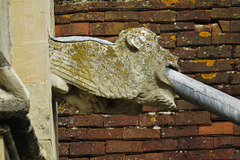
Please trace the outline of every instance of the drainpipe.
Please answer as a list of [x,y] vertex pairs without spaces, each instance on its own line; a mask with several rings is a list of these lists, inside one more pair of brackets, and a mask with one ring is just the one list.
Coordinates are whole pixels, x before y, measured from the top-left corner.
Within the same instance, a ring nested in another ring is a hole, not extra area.
[[176,91],[176,92],[181,98],[210,112],[228,120],[238,125],[240,125],[240,100],[220,91],[216,89],[206,85],[200,82],[182,74],[172,69],[168,68],[166,68],[166,73],[168,77],[168,78],[172,79],[175,85]]

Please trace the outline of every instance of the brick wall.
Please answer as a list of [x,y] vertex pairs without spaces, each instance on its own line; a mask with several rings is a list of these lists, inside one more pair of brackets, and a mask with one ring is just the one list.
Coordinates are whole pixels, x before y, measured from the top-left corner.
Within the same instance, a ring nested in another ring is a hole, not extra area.
[[[145,27],[150,29],[164,38],[161,44],[165,48],[170,49],[172,53],[180,57],[179,63],[182,72],[202,82],[203,82],[240,99],[240,1],[236,0],[174,0],[168,1],[164,0],[160,1],[153,1],[106,2],[95,2],[68,4],[55,5],[56,36],[64,36],[77,35],[92,36],[114,41],[121,30],[131,27]],[[59,109],[59,153],[62,160],[136,160],[143,159],[147,160],[178,159],[240,159],[240,127],[217,116],[188,103],[178,98],[176,102],[178,109],[172,112],[166,112],[160,107],[143,106],[143,113],[138,116],[114,115],[107,115],[99,114],[89,115],[75,114],[68,110]]]

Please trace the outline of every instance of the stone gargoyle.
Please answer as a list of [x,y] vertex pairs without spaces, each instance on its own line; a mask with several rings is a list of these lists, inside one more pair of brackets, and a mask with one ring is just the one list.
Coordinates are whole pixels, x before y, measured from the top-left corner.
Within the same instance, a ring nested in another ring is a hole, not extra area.
[[54,93],[59,104],[79,112],[88,114],[95,113],[106,113],[134,115],[140,113],[143,105],[156,106],[161,106],[170,109],[176,108],[174,101],[176,95],[173,82],[166,75],[165,68],[168,67],[179,70],[177,63],[178,59],[167,50],[159,45],[161,38],[147,28],[131,28],[122,31],[115,43],[95,38],[74,36],[72,37],[62,37],[50,38],[50,60]]

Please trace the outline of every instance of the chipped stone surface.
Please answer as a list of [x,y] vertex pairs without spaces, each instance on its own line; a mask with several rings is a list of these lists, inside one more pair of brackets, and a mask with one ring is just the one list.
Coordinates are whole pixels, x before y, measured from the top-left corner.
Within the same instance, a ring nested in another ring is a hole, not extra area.
[[[109,99],[120,99],[127,100],[134,104],[144,104],[154,106],[162,105],[169,109],[176,107],[174,101],[175,94],[174,89],[174,85],[172,81],[168,79],[165,73],[165,67],[169,66],[178,69],[177,61],[177,57],[173,56],[169,51],[161,47],[158,43],[159,37],[151,31],[145,28],[131,28],[121,32],[115,44],[113,43],[97,42],[93,40],[89,41],[73,42],[73,40],[69,41],[65,39],[64,41],[60,38],[55,38],[50,41],[50,54],[51,72],[62,78],[70,84],[82,90],[77,92],[77,97],[73,98],[79,102],[79,97],[86,100],[86,96],[81,96],[83,92],[87,92],[96,96],[96,98],[90,98],[92,103],[97,102],[98,107],[92,104],[90,113],[95,111],[99,112],[104,110],[106,106],[102,99],[99,106],[99,101],[95,100],[99,97],[103,97]],[[76,102],[71,102],[65,98],[72,106]],[[131,105],[123,105],[128,106],[131,108]],[[82,106],[78,106],[80,109]]]

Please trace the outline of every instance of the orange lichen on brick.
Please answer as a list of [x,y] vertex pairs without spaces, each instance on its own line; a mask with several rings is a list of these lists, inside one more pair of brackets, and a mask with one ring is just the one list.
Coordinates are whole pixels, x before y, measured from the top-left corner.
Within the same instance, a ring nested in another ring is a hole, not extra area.
[[144,24],[143,27],[145,28],[149,28],[148,25]]
[[156,121],[156,118],[151,118],[151,120],[152,122]]
[[72,13],[71,15],[62,15],[62,17],[67,18],[71,18]]
[[206,66],[213,66],[216,60],[205,60],[197,59],[192,62],[197,63],[206,63]]
[[211,79],[217,76],[215,75],[218,73],[202,73],[201,76],[203,79]]
[[204,31],[202,32],[201,32],[198,34],[202,37],[207,37],[211,36],[211,33]]
[[179,0],[162,0],[163,3],[167,6],[174,6],[176,3],[180,3]]
[[171,36],[170,38],[175,41],[176,40],[176,36]]

